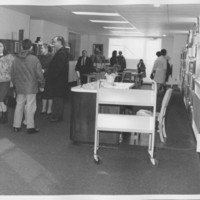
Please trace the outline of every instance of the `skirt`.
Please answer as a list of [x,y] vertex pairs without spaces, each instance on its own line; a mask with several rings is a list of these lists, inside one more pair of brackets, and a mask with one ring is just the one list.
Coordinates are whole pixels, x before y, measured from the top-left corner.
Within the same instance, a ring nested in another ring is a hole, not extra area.
[[45,82],[44,92],[42,94],[42,99],[53,99],[53,85],[50,85],[52,84],[48,81]]
[[5,99],[9,91],[10,87],[10,81],[5,81],[7,82],[0,82],[0,102],[3,102]]

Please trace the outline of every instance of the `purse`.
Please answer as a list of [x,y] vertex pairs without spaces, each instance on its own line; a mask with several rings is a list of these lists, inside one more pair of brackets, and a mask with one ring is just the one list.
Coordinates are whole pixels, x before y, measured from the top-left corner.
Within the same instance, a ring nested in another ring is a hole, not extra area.
[[155,72],[154,72],[152,73],[151,73],[150,77],[153,81],[155,74]]

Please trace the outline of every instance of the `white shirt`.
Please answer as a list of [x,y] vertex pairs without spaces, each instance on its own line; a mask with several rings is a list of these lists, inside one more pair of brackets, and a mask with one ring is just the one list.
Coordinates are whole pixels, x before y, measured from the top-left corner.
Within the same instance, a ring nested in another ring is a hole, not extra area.
[[111,74],[106,73],[105,75],[107,82],[112,83],[113,83],[117,75],[115,73],[111,73]]

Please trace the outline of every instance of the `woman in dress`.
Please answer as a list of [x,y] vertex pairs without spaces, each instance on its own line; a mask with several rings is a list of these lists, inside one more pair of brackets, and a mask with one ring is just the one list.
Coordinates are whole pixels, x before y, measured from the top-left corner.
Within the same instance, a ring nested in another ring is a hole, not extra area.
[[[41,63],[44,74],[44,78],[46,78],[46,76],[49,66],[49,64],[53,57],[52,52],[51,54],[52,50],[49,44],[43,43],[41,47],[41,55],[38,56],[39,59]],[[42,109],[41,114],[44,114],[51,115],[52,111],[52,105],[53,101],[51,89],[48,85],[48,83],[45,83],[44,91],[42,95]]]
[[112,53],[112,57],[110,59],[110,65],[113,66],[118,64],[117,52],[115,49]]
[[2,111],[1,122],[2,123],[6,123],[8,122],[7,111],[7,95],[9,91],[10,86],[10,82],[11,78],[10,74],[13,60],[14,60],[14,56],[13,56],[6,51],[4,43],[0,39],[0,111]]

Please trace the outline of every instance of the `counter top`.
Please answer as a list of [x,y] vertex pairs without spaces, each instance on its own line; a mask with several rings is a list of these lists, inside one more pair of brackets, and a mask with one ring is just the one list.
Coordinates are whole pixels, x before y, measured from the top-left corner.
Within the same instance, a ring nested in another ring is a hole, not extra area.
[[[91,82],[89,83],[83,84],[81,87],[81,85],[73,87],[71,89],[72,92],[76,92],[93,93],[97,93],[97,82]],[[134,85],[134,83],[127,83],[119,82],[115,82],[112,84],[105,81],[105,82],[102,83],[102,86],[107,88],[120,89],[129,89],[133,87]]]

